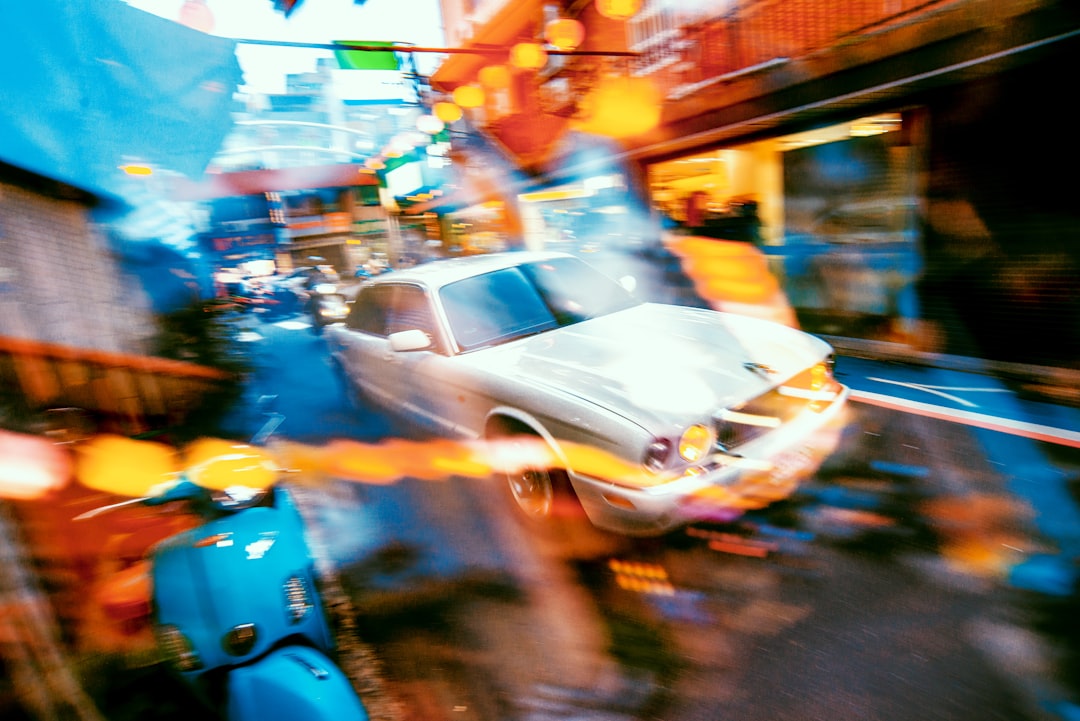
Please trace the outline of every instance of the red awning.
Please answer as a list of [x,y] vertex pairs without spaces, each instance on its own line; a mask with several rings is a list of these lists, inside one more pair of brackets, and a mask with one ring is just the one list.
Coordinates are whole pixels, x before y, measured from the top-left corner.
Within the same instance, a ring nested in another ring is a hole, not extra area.
[[373,174],[362,172],[365,166],[358,164],[335,164],[331,165],[246,171],[205,175],[201,181],[196,182],[183,178],[177,178],[170,194],[174,200],[190,201],[207,200],[215,198],[258,195],[268,192],[278,192],[321,188],[378,185],[378,180]]

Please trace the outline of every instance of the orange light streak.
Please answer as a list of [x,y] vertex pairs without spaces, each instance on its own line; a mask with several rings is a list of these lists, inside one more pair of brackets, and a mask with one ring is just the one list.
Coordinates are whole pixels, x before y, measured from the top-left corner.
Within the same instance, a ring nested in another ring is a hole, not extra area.
[[[677,480],[681,475],[650,473],[639,465],[613,455],[602,448],[562,441],[557,452],[542,438],[528,435],[476,441],[389,439],[375,444],[339,438],[320,446],[286,441],[277,442],[263,450],[275,466],[295,472],[289,479],[299,484],[318,485],[330,479],[375,485],[389,485],[407,479],[435,482],[458,478],[486,479],[500,473],[513,474],[526,469],[570,469],[576,474],[606,480],[626,488],[645,488]],[[157,484],[175,477],[176,451],[162,444],[104,435],[91,440],[80,449],[77,477],[83,486],[128,496],[146,495]],[[792,493],[799,486],[796,478],[775,478],[772,463],[734,459],[732,464],[747,467],[729,485],[702,487],[685,500],[687,510],[745,510],[761,508]]]
[[0,431],[0,498],[27,500],[39,498],[66,485],[71,476],[73,464],[67,452],[45,439],[32,435]]

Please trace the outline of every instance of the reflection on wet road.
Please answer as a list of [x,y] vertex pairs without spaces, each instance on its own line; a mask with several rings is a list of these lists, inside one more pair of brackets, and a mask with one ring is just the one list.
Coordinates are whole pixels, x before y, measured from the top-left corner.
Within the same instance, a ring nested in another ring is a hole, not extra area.
[[[856,403],[840,450],[796,497],[730,524],[692,527],[662,538],[634,541],[576,529],[571,538],[524,527],[485,480],[454,478],[441,482],[409,480],[383,487],[330,483],[307,497],[315,533],[357,609],[360,634],[374,649],[402,719],[770,719],[1037,719],[1040,709],[1064,719],[1066,698],[1076,699],[1077,644],[1060,623],[1076,610],[1074,566],[1027,485],[1043,487],[1049,473],[1073,512],[1080,450],[869,403]],[[267,329],[274,342],[273,377],[291,432],[305,438],[348,437],[369,441],[393,434],[385,418],[347,415],[318,344],[310,335]]]

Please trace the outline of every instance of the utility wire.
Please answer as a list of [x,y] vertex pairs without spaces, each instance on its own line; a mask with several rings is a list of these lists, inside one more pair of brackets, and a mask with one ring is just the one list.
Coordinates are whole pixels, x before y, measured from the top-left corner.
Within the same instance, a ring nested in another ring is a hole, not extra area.
[[[508,51],[507,47],[489,45],[460,48],[415,46],[404,44],[382,45],[369,45],[361,43],[336,42],[332,43],[313,43],[248,39],[232,39],[239,44],[260,45],[312,49],[382,52],[494,55],[505,55]],[[639,57],[641,53],[633,51],[593,50],[562,50],[553,49],[545,51],[548,55],[579,56]]]

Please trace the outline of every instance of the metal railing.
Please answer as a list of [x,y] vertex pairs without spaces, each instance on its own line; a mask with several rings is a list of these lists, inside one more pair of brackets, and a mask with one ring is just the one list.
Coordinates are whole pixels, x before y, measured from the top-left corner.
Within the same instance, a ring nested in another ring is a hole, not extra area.
[[960,0],[742,0],[730,4],[713,15],[701,14],[689,15],[660,0],[649,0],[628,26],[630,49],[641,54],[633,62],[635,74],[652,76],[670,97],[679,98],[714,81],[810,54],[866,33],[916,18],[920,15]]

